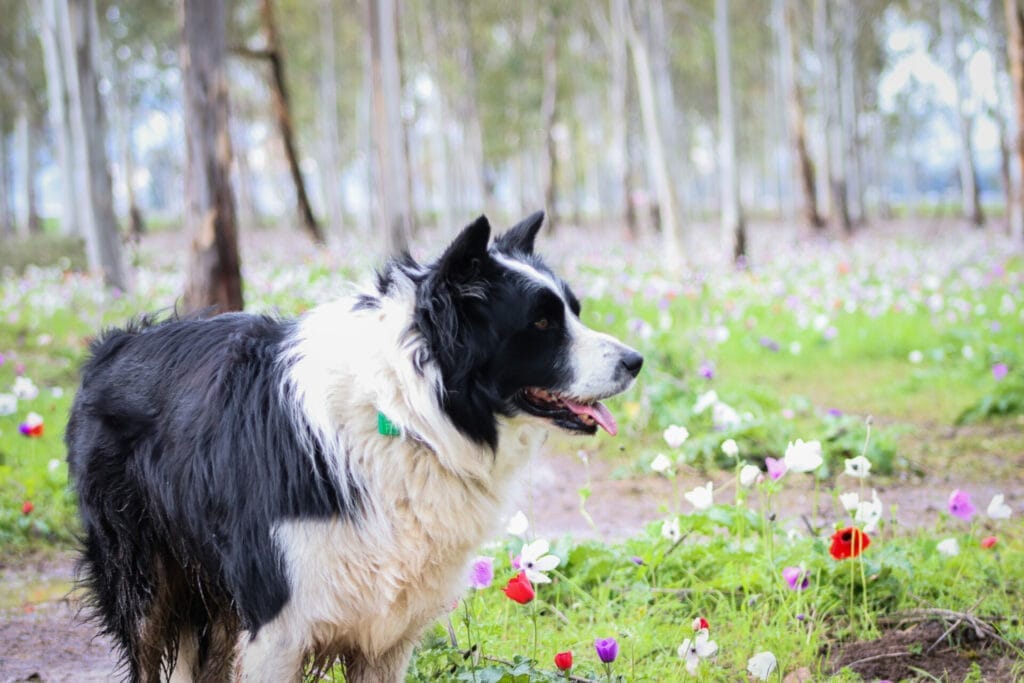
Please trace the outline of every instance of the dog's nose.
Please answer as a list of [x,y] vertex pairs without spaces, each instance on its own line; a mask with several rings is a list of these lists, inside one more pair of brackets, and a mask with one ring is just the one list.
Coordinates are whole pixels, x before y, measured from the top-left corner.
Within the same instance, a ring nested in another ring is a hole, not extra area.
[[629,372],[631,376],[636,377],[642,368],[644,357],[639,353],[633,350],[626,351],[620,361],[623,367]]

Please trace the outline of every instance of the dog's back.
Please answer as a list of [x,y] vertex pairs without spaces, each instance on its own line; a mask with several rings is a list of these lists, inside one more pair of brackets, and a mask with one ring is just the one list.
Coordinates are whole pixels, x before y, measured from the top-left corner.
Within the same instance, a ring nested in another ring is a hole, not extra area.
[[255,629],[275,615],[288,598],[288,583],[270,534],[273,523],[280,518],[341,516],[359,504],[355,491],[342,491],[326,473],[322,453],[314,452],[299,458],[279,456],[306,451],[315,444],[287,407],[282,356],[290,323],[249,315],[226,315],[212,319],[141,323],[105,334],[93,344],[67,428],[68,461],[79,502],[85,537],[79,576],[90,592],[94,614],[123,651],[133,679],[145,678],[174,666],[178,650],[194,650],[189,659],[210,662],[215,669],[203,672],[215,679],[228,673],[238,629]]

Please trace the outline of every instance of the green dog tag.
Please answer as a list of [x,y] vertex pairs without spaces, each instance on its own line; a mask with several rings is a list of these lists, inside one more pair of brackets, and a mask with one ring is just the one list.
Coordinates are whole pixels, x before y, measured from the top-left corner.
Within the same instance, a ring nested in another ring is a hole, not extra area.
[[392,422],[382,412],[378,412],[378,431],[381,435],[394,437],[396,436],[400,436],[401,432],[398,426],[397,426]]

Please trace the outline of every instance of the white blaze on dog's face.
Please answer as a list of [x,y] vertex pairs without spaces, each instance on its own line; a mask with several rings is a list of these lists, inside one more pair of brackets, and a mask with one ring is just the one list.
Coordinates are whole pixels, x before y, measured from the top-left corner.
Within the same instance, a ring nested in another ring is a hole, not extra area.
[[641,354],[608,335],[588,328],[580,319],[580,303],[568,285],[558,277],[533,253],[533,242],[544,215],[538,212],[497,238],[488,249],[489,226],[483,217],[462,232],[433,267],[435,274],[420,292],[418,318],[420,328],[441,368],[445,386],[444,403],[446,411],[463,432],[480,441],[492,441],[494,416],[529,415],[569,431],[592,434],[600,427],[613,435],[618,432],[615,419],[600,401],[628,389],[643,363]]

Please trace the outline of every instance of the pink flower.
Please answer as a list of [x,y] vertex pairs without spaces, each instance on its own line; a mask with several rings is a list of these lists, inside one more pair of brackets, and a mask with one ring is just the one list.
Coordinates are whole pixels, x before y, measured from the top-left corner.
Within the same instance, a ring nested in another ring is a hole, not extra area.
[[792,590],[801,591],[809,588],[809,579],[808,572],[801,567],[789,566],[782,569],[782,576]]
[[773,480],[777,480],[785,474],[788,468],[783,459],[778,459],[771,457],[767,457],[765,461],[769,477]]
[[991,369],[993,377],[996,381],[1000,381],[1004,379],[1008,374],[1009,370],[1007,364],[1002,362],[994,363]]
[[981,540],[980,544],[982,548],[989,549],[996,545],[997,541],[997,536],[988,536]]
[[476,558],[472,563],[469,583],[470,587],[480,590],[485,589],[491,585],[494,577],[494,558],[482,556]]
[[948,504],[949,511],[952,515],[969,522],[975,513],[975,508],[971,502],[969,494],[956,488],[949,497]]

